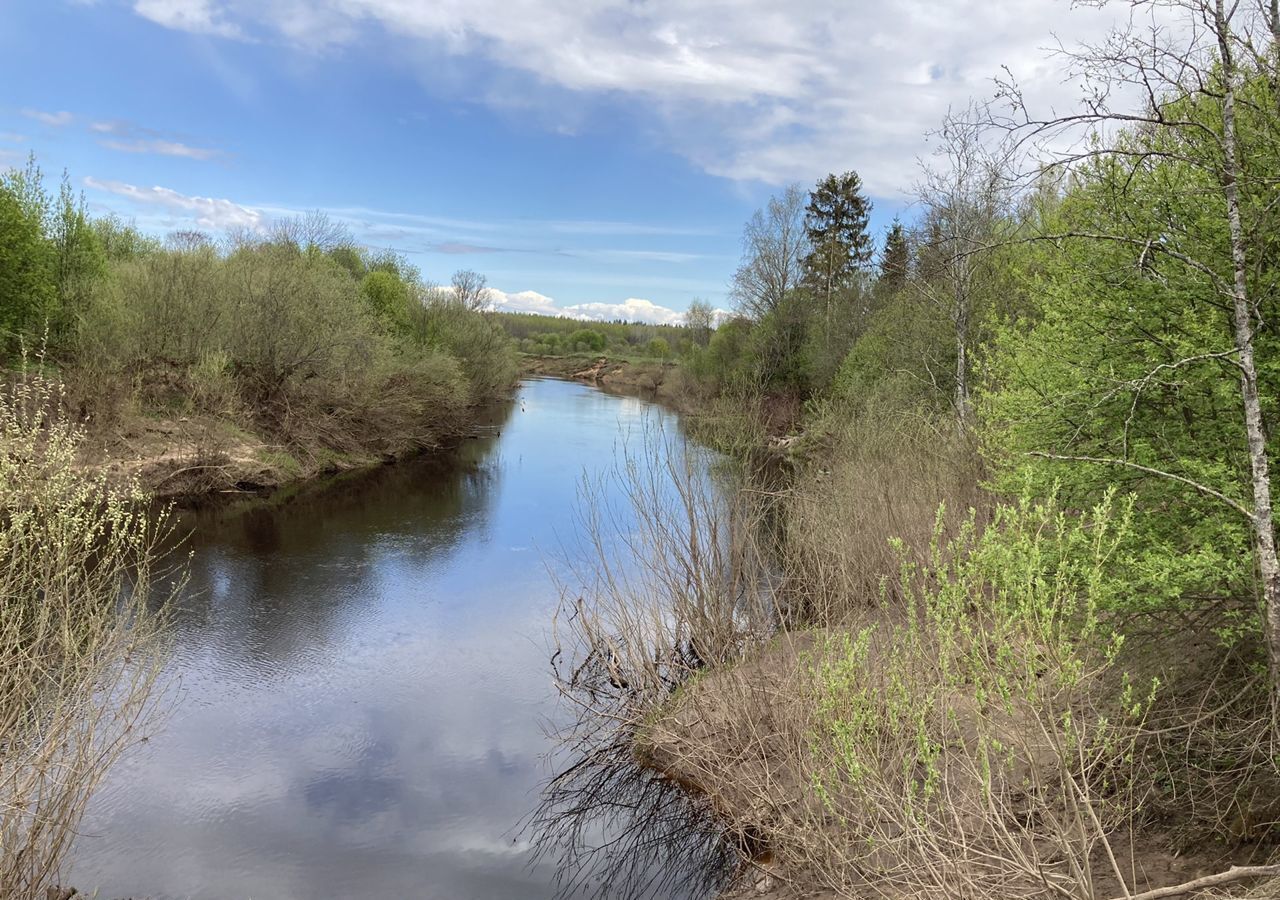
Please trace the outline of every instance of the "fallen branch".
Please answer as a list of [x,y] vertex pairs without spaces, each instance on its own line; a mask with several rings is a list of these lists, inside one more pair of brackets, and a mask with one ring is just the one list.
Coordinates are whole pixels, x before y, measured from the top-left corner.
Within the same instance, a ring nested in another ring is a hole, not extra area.
[[1127,898],[1116,898],[1116,900],[1160,900],[1164,898],[1180,896],[1199,890],[1217,886],[1248,878],[1254,878],[1280,875],[1280,864],[1254,866],[1233,866],[1226,871],[1206,876],[1180,884],[1151,890],[1139,894],[1127,895]]

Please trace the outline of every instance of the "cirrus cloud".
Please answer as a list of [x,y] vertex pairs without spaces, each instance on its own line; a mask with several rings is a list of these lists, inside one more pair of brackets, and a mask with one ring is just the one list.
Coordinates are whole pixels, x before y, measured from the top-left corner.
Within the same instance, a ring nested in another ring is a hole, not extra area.
[[133,7],[137,14],[165,27],[216,36],[241,39],[245,36],[237,25],[221,17],[216,0],[136,0]]
[[193,147],[181,142],[159,139],[118,140],[112,139],[100,141],[101,145],[109,149],[129,153],[146,153],[184,158],[203,161],[213,159],[221,155],[220,151],[207,148]]
[[69,111],[59,111],[55,112],[26,108],[21,111],[22,115],[50,127],[61,127],[71,124],[75,117]]
[[264,223],[264,216],[260,211],[223,199],[186,195],[165,187],[142,187],[120,181],[95,179],[91,176],[84,178],[83,184],[92,190],[108,193],[128,200],[137,206],[158,210],[181,223],[193,223],[200,228],[219,230],[239,228],[260,229]]

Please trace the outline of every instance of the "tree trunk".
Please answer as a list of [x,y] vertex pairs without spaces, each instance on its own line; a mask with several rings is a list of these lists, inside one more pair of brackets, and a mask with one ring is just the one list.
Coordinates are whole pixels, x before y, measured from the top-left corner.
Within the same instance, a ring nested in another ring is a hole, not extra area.
[[967,375],[968,368],[967,351],[969,323],[969,312],[967,300],[959,300],[957,304],[955,316],[956,362],[954,401],[959,423],[962,429],[967,426],[969,416],[970,396]]
[[1273,729],[1280,709],[1280,564],[1276,551],[1266,434],[1259,396],[1253,337],[1253,312],[1249,299],[1246,247],[1240,208],[1234,90],[1235,71],[1223,0],[1216,0],[1216,22],[1224,82],[1223,117],[1223,158],[1221,180],[1227,209],[1233,268],[1232,298],[1234,343],[1239,355],[1240,380],[1251,473],[1254,543],[1265,611],[1265,633],[1270,673]]

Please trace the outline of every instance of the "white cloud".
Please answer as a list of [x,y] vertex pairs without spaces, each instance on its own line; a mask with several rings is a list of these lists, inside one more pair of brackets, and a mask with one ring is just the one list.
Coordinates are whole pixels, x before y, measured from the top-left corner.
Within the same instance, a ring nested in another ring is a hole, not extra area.
[[147,153],[185,158],[204,161],[221,156],[221,151],[206,148],[194,147],[180,142],[162,139],[148,139],[118,140],[112,139],[99,142],[106,148],[129,153]]
[[573,317],[597,321],[621,320],[651,324],[674,325],[683,322],[683,314],[669,308],[657,305],[646,299],[629,298],[620,303],[611,303],[595,302],[572,305],[565,308]]
[[159,186],[146,188],[122,182],[85,177],[84,182],[86,187],[125,198],[140,206],[157,208],[167,213],[172,220],[171,224],[192,224],[202,229],[220,230],[236,228],[260,229],[265,219],[260,211],[237,204],[229,200],[185,195],[171,189]]
[[199,33],[231,38],[242,38],[243,34],[238,26],[222,18],[216,11],[216,0],[136,0],[133,8],[137,14],[165,27]]
[[[508,293],[495,288],[488,288],[491,309],[512,312],[531,313],[587,321],[609,321],[620,320],[647,324],[678,325],[684,322],[684,313],[638,298],[629,298],[620,303],[593,302],[561,306],[552,298],[534,291]],[[725,310],[716,310],[717,322],[731,315]]]
[[549,297],[531,290],[514,293],[509,293],[493,288],[487,288],[490,309],[510,312],[533,313],[543,315],[572,318]]
[[29,142],[28,136],[19,133],[9,132],[0,133],[0,141],[8,143],[14,143],[21,144]]
[[22,110],[22,115],[49,126],[56,127],[63,127],[73,122],[73,115],[69,112],[65,111],[51,112],[27,108]]
[[[827,172],[857,168],[873,195],[891,196],[911,184],[925,132],[936,127],[949,107],[992,93],[991,78],[1007,65],[1034,103],[1067,107],[1079,96],[1044,48],[1100,38],[1117,13],[1059,0],[906,0],[896,3],[847,0],[699,0],[432,0],[323,0],[303,5],[296,0],[137,0],[136,10],[171,27],[216,34],[258,28],[316,50],[359,40],[362,25],[373,24],[409,43],[413,66],[438,74],[441,56],[481,59],[490,65],[490,76],[458,79],[472,98],[508,109],[545,109],[552,128],[563,127],[569,99],[576,95],[634,100],[668,146],[715,175],[774,183],[811,180]],[[1129,4],[1115,4],[1120,15],[1128,13]]]

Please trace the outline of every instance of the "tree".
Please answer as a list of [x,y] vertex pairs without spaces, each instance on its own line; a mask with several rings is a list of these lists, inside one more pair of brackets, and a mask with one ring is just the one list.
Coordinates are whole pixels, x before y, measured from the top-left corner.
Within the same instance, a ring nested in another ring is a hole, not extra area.
[[696,297],[690,304],[684,318],[685,325],[689,329],[693,342],[699,346],[707,346],[713,329],[715,316],[714,311],[710,304]]
[[[1270,670],[1273,731],[1280,730],[1280,565],[1276,550],[1271,477],[1274,404],[1280,355],[1273,332],[1277,299],[1275,178],[1280,119],[1275,92],[1278,46],[1257,50],[1254,35],[1276,35],[1277,18],[1259,7],[1214,0],[1170,0],[1157,5],[1182,14],[1181,28],[1118,31],[1101,45],[1078,54],[1079,68],[1094,81],[1088,106],[1076,115],[1042,120],[1028,114],[1015,85],[1003,85],[1015,112],[1008,124],[1041,149],[1056,148],[1082,127],[1088,139],[1054,161],[1087,177],[1088,192],[1044,238],[1074,254],[1099,289],[1093,297],[1110,300],[1105,314],[1090,316],[1095,329],[1078,334],[1081,347],[1106,364],[1102,370],[1054,367],[1073,394],[1051,396],[1054,415],[1040,414],[1027,399],[1038,385],[1026,384],[1007,413],[1015,446],[1053,463],[1067,462],[1124,474],[1145,499],[1165,495],[1164,513],[1195,529],[1208,501],[1247,532],[1264,611],[1262,629]],[[1120,85],[1137,85],[1148,106],[1137,111],[1116,110],[1108,102]],[[1032,338],[1045,342],[1074,325],[1071,316],[1060,310]],[[1220,544],[1233,532],[1217,517]],[[1076,315],[1089,308],[1074,290]],[[1118,124],[1127,130],[1117,140],[1108,137]]]
[[83,195],[77,195],[71,187],[68,175],[64,172],[57,200],[48,218],[47,231],[52,244],[60,314],[59,329],[65,337],[73,326],[71,320],[84,313],[93,285],[105,274],[107,262],[106,254],[89,219]]
[[471,270],[460,270],[455,272],[452,278],[453,300],[467,310],[477,312],[483,311],[489,306],[489,297],[486,277]]
[[669,357],[671,353],[670,346],[666,339],[659,337],[655,337],[648,341],[645,346],[645,353],[649,356],[665,359]]
[[911,268],[911,253],[904,228],[899,220],[895,218],[886,235],[884,248],[880,259],[879,284],[883,292],[890,294],[898,292],[905,287]]
[[277,222],[269,230],[269,239],[274,243],[291,246],[301,251],[328,254],[340,247],[356,245],[346,225],[332,219],[325,213],[318,210],[311,210],[302,215]]
[[731,293],[743,315],[756,321],[781,308],[788,295],[799,287],[803,273],[803,261],[809,252],[803,224],[805,196],[799,185],[790,185],[781,194],[770,199],[764,210],[757,210],[744,228],[742,260],[733,278]]
[[40,331],[56,312],[58,292],[55,252],[43,231],[43,219],[47,203],[42,192],[39,171],[31,161],[24,172],[12,168],[0,178],[0,353],[17,337],[33,335]]
[[935,155],[942,165],[925,166],[915,193],[924,210],[922,234],[922,276],[915,281],[923,296],[946,314],[952,325],[955,356],[952,400],[958,423],[965,428],[971,415],[970,368],[975,314],[984,276],[989,276],[990,250],[1001,222],[1007,216],[1012,194],[1010,173],[1013,145],[1007,141],[991,141],[982,108],[973,106],[960,115],[948,114],[938,135],[942,141]]
[[861,192],[861,181],[856,172],[848,171],[841,175],[830,174],[819,181],[810,195],[805,210],[804,228],[809,250],[803,261],[804,279],[811,292],[825,304],[827,330],[829,334],[837,296],[854,285],[858,275],[870,262],[874,251],[873,242],[867,230],[871,202]]
[[404,331],[408,330],[409,314],[414,300],[412,287],[394,274],[384,270],[376,270],[368,273],[360,282],[360,291],[362,296],[380,319],[395,329]]

